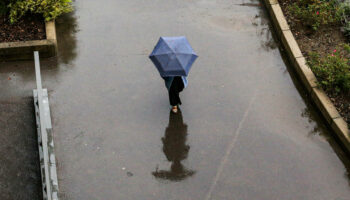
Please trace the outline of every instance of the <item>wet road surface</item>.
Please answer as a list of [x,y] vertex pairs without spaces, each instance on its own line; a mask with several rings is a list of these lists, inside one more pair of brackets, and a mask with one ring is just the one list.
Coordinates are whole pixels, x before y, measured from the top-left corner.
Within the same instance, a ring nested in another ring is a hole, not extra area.
[[[34,110],[32,98],[28,97],[18,98],[6,98],[2,95],[0,97],[0,200],[37,200],[42,199],[41,190],[41,184],[39,160]],[[1,94],[4,94],[1,86],[0,88]],[[2,71],[0,68],[0,76],[3,77],[1,73]]]
[[[350,199],[349,163],[318,115],[303,97],[303,92],[291,75],[271,34],[267,18],[258,1],[224,0],[147,0],[108,0],[102,1],[85,0],[76,2],[76,13],[57,20],[60,53],[57,64],[54,59],[43,61],[42,66],[44,86],[49,89],[55,139],[61,197],[65,200],[116,200],[152,200],[156,199],[179,200],[217,199],[268,200],[280,199],[345,200]],[[182,99],[181,114],[175,116],[171,114],[165,86],[148,57],[160,36],[172,36],[185,35],[199,56],[190,73],[189,86],[181,95]],[[16,81],[4,81],[7,89],[4,94],[11,97],[27,94],[35,87],[33,65],[29,62],[3,64],[0,76],[3,80],[13,73],[17,75]],[[16,88],[16,92],[9,91]]]

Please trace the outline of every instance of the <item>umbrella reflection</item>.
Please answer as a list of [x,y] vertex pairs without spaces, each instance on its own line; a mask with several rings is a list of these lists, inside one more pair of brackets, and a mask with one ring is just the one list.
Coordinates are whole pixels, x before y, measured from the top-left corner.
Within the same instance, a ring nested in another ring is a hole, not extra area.
[[187,158],[190,147],[189,145],[186,145],[187,133],[187,125],[183,123],[183,119],[182,115],[181,110],[176,114],[170,111],[169,122],[168,126],[165,131],[165,135],[162,139],[163,145],[163,151],[168,161],[172,163],[170,170],[161,170],[155,169],[157,170],[151,173],[157,178],[172,181],[180,181],[185,179],[195,174],[195,171],[186,169],[181,163],[181,161]]

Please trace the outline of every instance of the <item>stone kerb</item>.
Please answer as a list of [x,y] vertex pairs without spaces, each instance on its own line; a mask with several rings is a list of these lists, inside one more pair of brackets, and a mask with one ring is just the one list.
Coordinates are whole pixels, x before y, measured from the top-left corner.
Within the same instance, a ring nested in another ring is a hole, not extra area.
[[277,0],[263,0],[263,1],[272,20],[273,25],[276,29],[277,35],[283,46],[292,65],[296,71],[299,78],[305,87],[315,105],[316,105],[329,125],[340,140],[349,153],[350,151],[350,134],[348,126],[344,119],[340,115],[326,94],[322,89],[318,87],[317,80],[314,74],[308,66],[307,66],[305,57],[303,57],[302,53],[293,35],[285,18],[281,8]]
[[56,32],[55,21],[51,21],[49,22],[45,22],[45,26],[46,34],[47,39],[43,40],[23,41],[18,42],[14,42],[0,43],[0,62],[3,61],[27,60],[31,60],[33,57],[33,51],[39,51],[41,56],[45,58],[52,57],[57,55],[57,41]]

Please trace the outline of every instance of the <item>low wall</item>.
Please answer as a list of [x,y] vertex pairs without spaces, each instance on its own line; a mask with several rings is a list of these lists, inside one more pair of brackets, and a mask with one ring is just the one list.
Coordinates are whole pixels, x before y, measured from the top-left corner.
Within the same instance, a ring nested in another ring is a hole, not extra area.
[[26,60],[30,60],[33,59],[33,51],[39,51],[41,56],[45,58],[52,57],[57,55],[57,41],[55,23],[54,21],[50,21],[45,23],[46,30],[46,34],[47,40],[42,40],[26,41],[16,42],[0,43],[0,62],[3,61]]

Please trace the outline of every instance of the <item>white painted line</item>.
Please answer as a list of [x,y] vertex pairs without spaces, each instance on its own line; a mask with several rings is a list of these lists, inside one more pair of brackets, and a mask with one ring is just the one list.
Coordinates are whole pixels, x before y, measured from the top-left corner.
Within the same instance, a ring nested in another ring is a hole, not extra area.
[[256,90],[244,114],[242,119],[239,124],[227,149],[226,152],[221,161],[215,177],[207,194],[205,200],[210,200],[212,196],[212,194],[223,171],[225,165],[226,165],[228,158],[232,151],[236,143],[238,137],[242,128],[243,124],[245,121],[249,113],[253,103],[255,100],[257,95],[257,91]]

